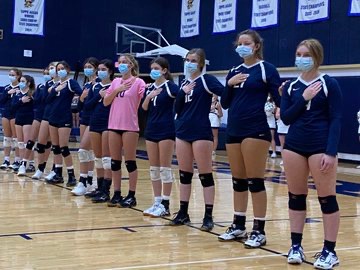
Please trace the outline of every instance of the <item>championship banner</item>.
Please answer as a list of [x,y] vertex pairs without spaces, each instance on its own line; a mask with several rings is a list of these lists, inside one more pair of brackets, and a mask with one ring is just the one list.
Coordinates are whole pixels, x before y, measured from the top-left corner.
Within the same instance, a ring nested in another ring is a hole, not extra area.
[[297,23],[303,23],[319,21],[328,19],[329,17],[329,0],[298,0],[298,8],[297,19]]
[[190,37],[192,36],[199,35],[199,16],[200,4],[200,0],[182,0],[181,17],[181,22],[180,37]]
[[44,8],[44,4],[45,0],[14,0],[15,4],[14,12],[13,33],[25,34],[30,35],[43,35]]
[[214,33],[219,33],[232,31],[236,29],[236,0],[215,0],[214,9],[213,34]]
[[266,27],[274,26],[278,24],[278,8],[279,0],[253,0],[252,9],[252,17],[251,28],[268,28]]
[[360,16],[360,0],[350,0],[349,11],[349,16]]

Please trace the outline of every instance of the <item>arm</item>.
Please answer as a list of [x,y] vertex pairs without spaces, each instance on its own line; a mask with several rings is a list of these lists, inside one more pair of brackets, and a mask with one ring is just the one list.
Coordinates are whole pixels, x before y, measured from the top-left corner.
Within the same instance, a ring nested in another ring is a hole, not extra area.
[[229,80],[230,80],[232,76],[230,70],[226,78],[226,82],[225,87],[221,96],[221,98],[220,100],[222,108],[227,109],[229,108],[231,103],[234,89],[232,85],[231,87],[229,84]]
[[132,82],[127,82],[129,83],[123,84],[121,83],[120,79],[115,79],[107,90],[103,101],[104,106],[110,106],[116,96],[121,92],[127,90],[132,84]]
[[142,105],[142,109],[145,111],[147,111],[149,106],[149,104],[151,100],[150,94],[148,94],[148,96],[147,94],[143,100]]
[[11,102],[11,108],[15,110],[17,110],[21,105],[23,103],[21,99],[22,97],[19,95],[15,95],[17,96],[14,96]]
[[218,111],[218,116],[219,118],[223,117],[223,113],[221,105],[218,101],[216,107]]
[[97,103],[101,100],[101,96],[99,92],[100,91],[96,91],[93,87],[93,89],[89,90],[88,96],[85,101],[84,106],[87,110],[90,110],[95,108]]
[[289,125],[295,122],[298,117],[306,110],[306,105],[308,101],[305,100],[303,96],[300,96],[298,100],[294,103],[292,103],[291,98],[288,92],[289,84],[288,84],[284,86],[284,90],[282,94],[281,104],[280,108],[280,116],[285,125]]
[[80,97],[82,95],[83,89],[82,89],[77,81],[73,79],[72,78],[69,82],[71,89],[75,94],[76,95],[78,95]]
[[175,113],[179,115],[181,112],[183,108],[185,101],[185,95],[186,95],[184,91],[180,89],[180,90],[177,95],[175,101]]
[[340,138],[341,127],[342,105],[342,95],[340,87],[335,79],[331,79],[331,83],[328,88],[329,92],[328,91],[329,114],[329,133],[327,145],[326,154],[332,156],[336,156],[337,152],[338,145]]
[[276,106],[276,107],[280,107],[281,99],[279,93],[279,87],[281,86],[281,82],[279,74],[275,67],[273,67],[269,73],[269,77],[267,79],[268,85],[268,89],[271,96]]

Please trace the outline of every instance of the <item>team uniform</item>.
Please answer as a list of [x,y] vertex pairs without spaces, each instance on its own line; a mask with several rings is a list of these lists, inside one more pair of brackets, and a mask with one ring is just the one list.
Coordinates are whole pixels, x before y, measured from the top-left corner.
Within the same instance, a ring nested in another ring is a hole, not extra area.
[[269,92],[270,93],[276,105],[280,106],[280,97],[278,92],[278,88],[281,83],[279,75],[275,67],[271,64],[265,61],[261,61],[251,66],[247,66],[243,64],[230,70],[225,81],[228,82],[234,76],[239,73],[250,74],[246,81],[233,87],[229,87],[227,83],[223,94],[221,98],[222,107],[226,109],[229,108],[228,114],[227,135],[226,143],[240,143],[246,138],[262,139],[271,142],[271,136],[264,108]]
[[55,82],[54,80],[50,80],[45,83],[45,88],[42,97],[42,102],[45,103],[45,106],[43,115],[42,120],[47,121],[49,121],[49,117],[53,109],[54,109],[53,104],[54,98],[50,98],[51,96],[49,98],[49,91],[48,91],[50,87],[57,88],[55,87],[59,85],[59,82]]
[[41,121],[43,118],[44,113],[46,104],[45,105],[44,96],[45,96],[47,91],[46,86],[46,84],[39,84],[37,87],[37,88],[33,95],[33,99],[34,105],[33,103],[34,109],[34,120],[41,122]]
[[145,130],[145,139],[149,141],[155,142],[159,142],[163,140],[175,140],[174,110],[174,102],[179,90],[178,86],[171,81],[167,81],[162,84],[158,86],[154,83],[149,86],[146,90],[146,96],[156,89],[162,88],[161,92],[149,102],[148,114],[147,123]]
[[[339,85],[335,79],[331,78],[327,75],[321,75],[311,82],[306,82],[299,77],[294,81],[285,85],[281,105],[281,117],[285,124],[291,125],[286,136],[284,149],[290,150],[303,156],[308,157],[315,154],[324,153],[331,156],[336,156],[338,144],[340,138],[341,116],[341,108],[337,105],[342,96]],[[302,95],[305,89],[316,81],[322,81],[322,88],[318,94],[310,101],[305,101]]]
[[71,106],[72,100],[75,94],[81,95],[82,90],[77,81],[72,79],[69,79],[57,85],[57,86],[61,85],[66,84],[65,88],[58,92],[54,89],[57,87],[53,87],[51,91],[48,96],[48,99],[51,103],[52,108],[49,115],[49,121],[48,119],[50,125],[58,128],[65,127],[71,128],[72,124],[72,119]]
[[15,118],[15,108],[12,107],[12,101],[13,97],[17,94],[8,94],[9,91],[14,89],[18,91],[16,92],[20,91],[18,85],[14,86],[11,84],[4,86],[4,90],[1,96],[0,97],[0,102],[3,106],[2,105],[2,110],[1,112],[3,117],[9,120],[11,120]]
[[[131,87],[127,90],[120,93],[115,97],[111,105],[109,117],[108,128],[109,130],[114,131],[121,134],[127,131],[139,132],[138,119],[138,110],[145,88],[145,83],[141,78],[136,78],[134,82]],[[107,96],[117,89],[123,82],[126,83],[122,78],[118,78],[114,79],[111,85],[107,91]],[[133,81],[133,78],[128,79]]]
[[[191,143],[198,140],[207,140],[212,141],[213,137],[209,118],[209,114],[212,101],[212,95],[215,94],[221,97],[224,87],[213,75],[205,74],[198,77],[193,80],[189,79],[185,79],[182,83],[180,88],[181,90],[177,96],[175,105],[176,115],[175,125],[176,137],[180,139]],[[192,82],[196,83],[192,91],[187,94],[181,89]]]
[[276,120],[277,128],[277,133],[280,135],[285,135],[287,134],[289,129],[289,125],[285,125],[281,119],[282,118],[280,118]]
[[87,97],[83,100],[85,101],[83,103],[80,99],[80,97],[77,104],[77,111],[80,112],[80,125],[89,126],[92,112],[91,108],[90,110],[84,105],[89,96],[92,91],[94,85],[92,82],[88,82],[84,85],[83,89],[89,89],[89,93]]
[[103,89],[108,89],[111,84],[103,84],[100,82],[94,85],[90,91],[89,89],[89,94],[85,101],[84,109],[92,112],[89,123],[90,127],[90,132],[102,133],[108,130],[108,122],[110,111],[110,105],[106,107],[103,103],[103,99],[99,93]]
[[21,91],[17,94],[16,94],[12,100],[12,109],[17,112],[16,113],[15,120],[15,125],[23,126],[26,125],[32,125],[32,123],[34,119],[34,102],[32,98],[31,98],[29,102],[23,103],[22,100],[23,97],[28,96],[28,93],[24,93]]
[[218,109],[216,107],[218,103],[218,101],[215,101],[214,103],[213,101],[210,110],[209,117],[211,128],[219,128],[220,126],[220,119]]
[[359,124],[358,133],[360,136],[360,109],[357,114],[357,119]]

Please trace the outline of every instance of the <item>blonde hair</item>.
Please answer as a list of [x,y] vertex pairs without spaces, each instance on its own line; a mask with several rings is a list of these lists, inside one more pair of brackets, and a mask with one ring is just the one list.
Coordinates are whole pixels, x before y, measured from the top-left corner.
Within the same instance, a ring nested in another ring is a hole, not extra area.
[[235,47],[236,45],[237,47],[238,41],[241,35],[247,35],[251,37],[255,44],[256,46],[258,43],[259,48],[255,50],[254,54],[257,58],[262,60],[264,59],[263,54],[263,50],[264,46],[262,37],[260,35],[257,31],[250,29],[248,29],[243,31],[238,34],[234,43]]
[[127,60],[128,60],[132,63],[133,67],[131,69],[131,74],[136,77],[139,75],[139,66],[138,62],[132,54],[127,53],[125,54],[121,54],[119,58],[122,56],[127,58]]
[[304,46],[308,48],[311,55],[313,59],[314,63],[314,67],[318,68],[323,62],[324,55],[323,48],[323,47],[320,42],[316,39],[307,39],[302,41],[298,44],[297,49],[301,46]]

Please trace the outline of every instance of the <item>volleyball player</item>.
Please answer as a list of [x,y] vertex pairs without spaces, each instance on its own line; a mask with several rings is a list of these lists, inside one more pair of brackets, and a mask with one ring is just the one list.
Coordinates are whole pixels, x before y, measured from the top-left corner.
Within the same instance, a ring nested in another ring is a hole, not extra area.
[[80,177],[79,181],[77,185],[72,191],[73,194],[79,196],[84,195],[87,191],[91,192],[92,187],[93,177],[94,159],[95,159],[93,151],[91,149],[91,144],[89,128],[90,121],[92,110],[85,106],[84,105],[88,97],[91,92],[93,87],[96,83],[97,75],[97,70],[99,62],[96,58],[92,57],[86,59],[84,63],[84,74],[90,80],[84,85],[82,94],[79,98],[78,104],[78,109],[81,113],[80,120],[80,144],[78,152],[78,156],[80,163]]
[[276,158],[276,151],[275,132],[276,126],[275,119],[275,115],[274,115],[276,107],[272,100],[271,96],[268,96],[267,102],[265,104],[265,110],[264,108],[267,118],[267,122],[270,129],[271,135],[271,149],[272,151],[271,158]]
[[186,56],[184,65],[187,78],[182,82],[179,93],[176,98],[176,119],[175,123],[176,133],[176,153],[179,165],[180,183],[180,209],[169,225],[181,225],[190,223],[190,218],[188,213],[188,209],[191,192],[191,186],[193,175],[193,160],[195,159],[199,174],[200,181],[203,187],[203,192],[205,207],[205,211],[201,230],[208,231],[212,231],[214,224],[212,214],[213,210],[215,191],[215,185],[212,173],[212,162],[213,138],[209,116],[213,93],[221,97],[224,87],[214,76],[207,74],[203,74],[206,59],[204,50],[200,48],[196,48],[189,51]]
[[225,233],[219,236],[219,240],[226,241],[238,238],[245,238],[247,235],[245,226],[248,201],[248,191],[250,191],[252,199],[254,216],[252,231],[244,244],[246,248],[256,248],[266,244],[265,223],[267,204],[267,197],[264,182],[264,176],[268,151],[271,140],[271,135],[264,108],[269,93],[279,108],[280,98],[278,92],[280,84],[280,78],[275,66],[263,60],[263,41],[260,35],[254,30],[245,30],[238,35],[236,41],[236,51],[244,61],[244,63],[230,70],[226,79],[226,86],[221,101],[223,108],[229,109],[228,116],[226,147],[232,174],[234,209],[234,216],[232,224]]
[[[15,120],[15,113],[11,105],[12,101],[12,97],[19,91],[19,82],[22,75],[21,69],[12,68],[9,72],[9,76],[10,84],[6,85],[4,91],[0,97],[0,101],[2,105],[2,124],[4,135],[3,145],[4,149],[4,162],[0,167],[1,169],[14,168],[16,171],[20,165],[20,161],[18,149],[18,142],[16,137]],[[15,156],[14,163],[10,165],[10,158],[11,148],[15,149]]]
[[[114,79],[106,93],[104,100],[104,105],[107,106],[111,104],[108,127],[109,131],[109,140],[111,144],[110,150],[111,158],[112,179],[114,183],[114,194],[108,205],[122,207],[131,207],[136,206],[137,202],[135,196],[138,174],[136,160],[136,150],[138,142],[139,133],[138,118],[138,110],[145,88],[145,83],[142,79],[138,78],[139,70],[138,61],[130,54],[125,54],[120,56],[118,60],[119,64],[119,71],[123,77]],[[121,195],[121,174],[122,150],[124,150],[126,168],[129,174],[129,190],[128,194],[124,199]],[[104,180],[104,193],[109,194],[111,184],[111,180]]]
[[[75,93],[80,96],[82,94],[82,90],[76,80],[70,78],[70,66],[65,61],[61,61],[56,66],[57,73],[60,79],[59,84],[54,88],[52,88],[47,99],[52,100],[53,108],[49,117],[50,133],[51,141],[53,145],[52,147],[54,154],[60,154],[63,156],[66,166],[67,166],[68,178],[67,186],[75,186],[76,184],[72,159],[68,145],[72,122],[71,107],[71,103]],[[63,179],[61,175],[51,180],[47,180],[47,182],[52,184],[63,183]],[[56,166],[61,169],[62,164],[57,163]]]
[[[36,147],[36,151],[38,152],[38,169],[32,177],[32,179],[39,180],[43,175],[50,152],[51,145],[49,130],[49,117],[54,107],[52,103],[54,101],[48,99],[49,92],[59,84],[59,78],[56,71],[56,66],[59,62],[51,62],[48,67],[49,73],[51,80],[48,80],[45,84],[45,86],[41,100],[41,103],[45,105],[39,128],[38,139]],[[62,164],[62,159],[61,154],[54,154],[54,159],[52,171],[44,178],[48,181],[52,180],[56,176],[60,177],[60,172],[62,175],[62,166],[57,168],[55,164]]]
[[340,262],[335,251],[336,240],[338,233],[340,218],[339,208],[336,198],[337,149],[340,137],[342,96],[340,88],[336,80],[325,74],[320,73],[319,68],[323,60],[323,47],[317,39],[308,39],[299,43],[296,49],[296,66],[301,72],[300,76],[295,80],[286,84],[284,88],[281,105],[281,118],[285,124],[290,125],[286,138],[283,152],[284,166],[289,192],[289,213],[292,245],[288,254],[288,264],[300,264],[304,259],[304,254],[302,246],[302,238],[306,215],[306,199],[308,192],[308,177],[310,172],[314,180],[323,217],[324,233],[324,246],[322,252],[318,254],[314,267],[322,269],[331,269]]
[[32,125],[34,118],[34,102],[32,97],[35,90],[35,83],[33,77],[27,75],[23,75],[20,80],[19,85],[20,93],[16,94],[12,101],[12,108],[16,111],[15,124],[19,150],[20,158],[22,159],[21,164],[18,171],[18,176],[24,176],[26,173],[26,168],[28,160],[25,158],[25,154],[26,146],[25,142],[29,141],[32,135]]
[[[357,113],[357,118],[359,125],[358,132],[359,138],[359,142],[360,140],[360,109]],[[359,165],[355,168],[360,169],[360,165]]]
[[168,61],[162,57],[158,57],[151,62],[151,69],[150,76],[155,82],[146,88],[146,96],[142,104],[142,108],[148,112],[146,128],[145,129],[146,147],[150,165],[150,177],[152,184],[154,196],[154,202],[152,206],[144,211],[143,214],[155,217],[167,216],[170,215],[169,207],[172,184],[174,180],[171,168],[171,163],[174,150],[175,140],[174,111],[174,102],[179,90],[177,85],[173,83]]

